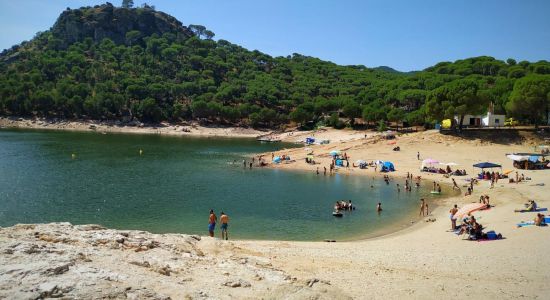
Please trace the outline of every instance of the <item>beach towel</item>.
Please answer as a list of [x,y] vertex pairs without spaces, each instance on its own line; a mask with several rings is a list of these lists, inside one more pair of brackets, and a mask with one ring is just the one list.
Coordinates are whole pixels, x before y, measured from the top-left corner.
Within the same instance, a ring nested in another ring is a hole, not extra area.
[[518,222],[517,227],[524,227],[528,226],[535,225],[534,222],[535,221],[528,221],[530,222],[525,222],[519,223]]
[[523,210],[517,211],[521,213],[532,212],[539,212],[546,211],[549,209],[545,208],[537,208],[536,210],[532,211],[527,210]]

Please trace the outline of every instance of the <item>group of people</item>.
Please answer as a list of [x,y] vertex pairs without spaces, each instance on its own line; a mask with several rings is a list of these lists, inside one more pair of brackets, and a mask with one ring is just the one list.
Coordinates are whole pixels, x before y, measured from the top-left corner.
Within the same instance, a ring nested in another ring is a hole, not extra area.
[[473,215],[467,217],[463,219],[458,234],[459,235],[466,233],[473,239],[478,239],[482,238],[483,231],[483,226],[479,223],[478,223],[476,219]]
[[352,201],[350,200],[346,201],[342,200],[340,201],[336,201],[334,208],[335,211],[338,212],[342,210],[348,210],[350,211],[355,209],[356,208],[352,205]]
[[[221,239],[224,240],[228,240],[228,227],[229,217],[222,211],[220,212],[221,232]],[[214,233],[216,225],[218,219],[216,215],[212,209],[210,211],[209,218],[208,229],[210,237],[214,237]]]
[[468,196],[472,194],[474,190],[474,184],[478,184],[478,180],[474,178],[471,178],[470,181],[470,183],[465,194],[465,196]]
[[429,210],[428,205],[425,200],[424,198],[423,198],[419,200],[421,200],[420,211],[419,216],[425,216],[429,215]]
[[523,173],[520,175],[516,170],[515,175],[515,181],[514,178],[510,178],[509,181],[509,183],[516,183],[516,184],[522,181],[525,181],[526,179]]
[[460,170],[458,169],[454,171],[448,166],[444,169],[431,166],[431,167],[426,166],[422,168],[422,172],[426,172],[433,173],[450,175],[459,176],[463,176],[467,175],[467,174],[466,170]]

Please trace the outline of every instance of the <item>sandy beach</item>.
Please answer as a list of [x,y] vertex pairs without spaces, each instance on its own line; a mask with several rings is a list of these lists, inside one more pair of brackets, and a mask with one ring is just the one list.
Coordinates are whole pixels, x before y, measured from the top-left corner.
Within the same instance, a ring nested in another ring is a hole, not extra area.
[[[439,299],[443,298],[472,299],[546,299],[550,292],[549,279],[550,256],[546,255],[550,246],[550,228],[533,226],[519,228],[515,225],[522,221],[532,221],[536,213],[514,213],[529,199],[535,199],[540,207],[550,207],[550,170],[518,170],[531,179],[517,184],[501,179],[492,190],[488,182],[479,182],[471,196],[464,196],[465,177],[455,177],[461,189],[461,196],[441,199],[426,220],[435,218],[435,222],[419,222],[404,230],[373,239],[345,242],[222,241],[204,236],[200,240],[177,234],[158,235],[130,232],[128,238],[133,244],[138,238],[158,241],[161,245],[139,251],[116,240],[120,231],[94,229],[89,231],[69,225],[38,225],[9,227],[0,229],[0,296],[8,297],[13,292],[28,296],[38,293],[32,288],[70,276],[81,276],[94,283],[96,287],[74,284],[64,295],[91,295],[101,287],[105,291],[120,291],[120,298],[142,299],[147,291],[156,299],[208,298],[221,299],[281,299],[404,299]],[[328,153],[333,149],[348,153],[351,162],[358,160],[390,160],[395,164],[396,172],[391,173],[394,183],[404,184],[406,172],[422,176],[426,185],[433,180],[449,186],[452,180],[441,175],[419,172],[421,160],[427,158],[456,163],[470,175],[475,174],[472,164],[485,161],[501,164],[503,169],[516,171],[505,154],[515,152],[532,152],[541,141],[531,134],[489,133],[486,138],[447,136],[434,131],[412,133],[400,136],[390,142],[379,137],[377,133],[328,129],[315,132],[297,132],[280,134],[283,140],[292,142],[313,135],[318,139],[330,139],[330,144],[307,146],[313,149],[317,165],[305,164],[306,151],[302,148],[279,151],[273,155],[290,155],[295,162],[268,166],[274,168],[315,172],[317,167],[328,167],[330,160]],[[449,210],[453,204],[460,206],[477,201],[482,193],[490,196],[492,208],[474,213],[479,222],[487,229],[503,234],[504,239],[488,241],[469,241],[450,232]],[[55,261],[88,250],[90,262],[77,257],[62,275],[25,276],[46,271],[48,267],[38,261]],[[340,175],[357,176],[383,176],[369,167],[366,171],[355,168],[337,170]],[[68,240],[40,238],[43,232],[59,237],[67,236]],[[168,278],[160,268],[168,264],[173,271]],[[104,244],[89,238],[106,234]],[[26,247],[36,246],[40,251],[31,255]],[[87,268],[95,268],[97,273],[86,273]],[[393,146],[400,146],[401,151],[392,151]],[[137,286],[146,289],[135,293]],[[111,274],[94,277],[89,274]],[[62,248],[62,253],[51,248]]]

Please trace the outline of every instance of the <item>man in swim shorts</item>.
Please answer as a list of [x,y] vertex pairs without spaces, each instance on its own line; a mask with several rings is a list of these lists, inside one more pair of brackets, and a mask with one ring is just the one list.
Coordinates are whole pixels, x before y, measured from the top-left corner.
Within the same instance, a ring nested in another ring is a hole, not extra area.
[[208,229],[210,237],[214,237],[214,232],[217,219],[217,218],[213,210],[211,208],[210,212],[209,221]]
[[228,240],[228,224],[229,218],[223,211],[220,213],[221,231],[221,236],[222,240]]
[[453,208],[449,211],[450,215],[452,230],[454,231],[456,228],[456,219],[454,219],[454,215],[457,213],[458,209],[456,203]]

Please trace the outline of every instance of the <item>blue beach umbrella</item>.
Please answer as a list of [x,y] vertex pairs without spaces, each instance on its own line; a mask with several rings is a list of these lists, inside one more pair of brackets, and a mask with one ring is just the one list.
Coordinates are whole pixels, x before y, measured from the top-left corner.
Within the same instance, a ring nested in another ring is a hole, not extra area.
[[340,151],[336,150],[334,150],[330,152],[330,154],[331,156],[335,156],[340,155]]

